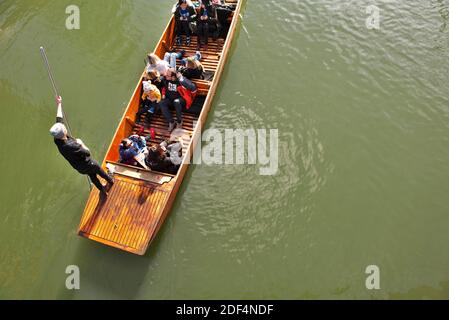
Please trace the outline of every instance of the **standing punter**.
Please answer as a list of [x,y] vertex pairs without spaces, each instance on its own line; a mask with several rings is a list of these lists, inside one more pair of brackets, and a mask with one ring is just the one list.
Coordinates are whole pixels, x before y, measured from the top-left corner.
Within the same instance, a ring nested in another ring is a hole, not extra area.
[[[90,151],[80,139],[75,139],[67,134],[67,130],[64,124],[64,121],[62,107],[62,99],[59,95],[56,99],[57,105],[57,113],[56,124],[54,124],[50,130],[50,134],[54,137],[55,144],[57,145],[58,149],[63,156],[71,165],[75,169],[81,174],[88,175],[93,183],[100,191],[100,195],[103,197],[107,196],[107,193],[111,188],[114,183],[113,178],[107,174],[95,160],[91,159]],[[97,177],[97,174],[109,183],[104,187]]]

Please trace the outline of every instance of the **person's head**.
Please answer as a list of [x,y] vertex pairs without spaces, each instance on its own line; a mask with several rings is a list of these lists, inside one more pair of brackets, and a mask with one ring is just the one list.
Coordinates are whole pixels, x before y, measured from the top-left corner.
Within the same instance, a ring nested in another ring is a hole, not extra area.
[[201,0],[201,4],[203,8],[207,6],[210,6],[211,5],[211,1],[209,0]]
[[149,161],[158,161],[160,158],[163,151],[160,146],[161,145],[152,145],[148,150],[148,156],[147,156]]
[[152,81],[143,81],[143,89],[145,93],[147,93],[151,91],[153,91],[153,86],[151,82]]
[[147,72],[147,74],[148,80],[149,78],[152,82],[153,81],[159,78],[160,77],[160,73],[157,70],[153,69]]
[[171,68],[167,69],[166,73],[165,78],[170,81],[174,81],[176,78],[176,70],[172,69],[174,68]]
[[154,53],[150,53],[149,55],[148,53],[148,61],[150,65],[155,65],[160,61],[162,60]]
[[180,5],[181,9],[185,10],[187,8],[188,4],[187,5],[187,0],[180,0],[179,3],[179,7]]
[[60,123],[57,123],[50,128],[50,133],[54,138],[59,140],[63,140],[67,139],[67,130],[64,124]]
[[197,69],[201,67],[202,66],[200,62],[196,59],[194,57],[190,57],[186,59],[186,67],[189,69]]
[[128,139],[123,139],[121,143],[121,146],[126,149],[130,148],[132,146],[132,142],[131,140],[127,138]]

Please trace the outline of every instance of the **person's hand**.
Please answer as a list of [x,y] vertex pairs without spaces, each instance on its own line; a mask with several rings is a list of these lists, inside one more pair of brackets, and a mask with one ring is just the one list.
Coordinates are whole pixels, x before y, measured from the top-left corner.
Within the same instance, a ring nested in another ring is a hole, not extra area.
[[60,96],[56,96],[56,103],[58,107],[60,104],[62,104],[62,97]]
[[176,75],[177,78],[180,79],[182,78],[182,74],[179,72],[177,72]]

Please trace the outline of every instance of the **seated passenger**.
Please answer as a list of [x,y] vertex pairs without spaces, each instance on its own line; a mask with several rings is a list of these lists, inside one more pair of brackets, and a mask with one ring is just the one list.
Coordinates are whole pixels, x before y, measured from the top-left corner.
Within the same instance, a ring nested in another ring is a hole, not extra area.
[[186,37],[186,46],[189,46],[191,42],[191,34],[190,23],[195,20],[196,16],[196,12],[194,7],[188,5],[187,0],[179,0],[178,5],[174,13],[176,23],[176,27],[175,31],[176,35],[176,43],[179,47],[182,43],[182,36],[185,35]]
[[[179,1],[175,3],[172,8],[172,14],[174,14],[179,5]],[[193,7],[194,7],[194,5],[192,1],[191,0],[187,0],[187,5]],[[221,0],[217,0],[219,1]]]
[[186,59],[186,66],[180,68],[180,71],[183,76],[189,79],[204,79],[203,73],[204,71],[203,65],[199,62],[199,60],[194,57],[190,57]]
[[208,40],[210,32],[210,29],[217,29],[216,24],[217,19],[216,17],[216,13],[215,9],[210,0],[202,0],[199,13],[197,16],[197,34],[198,38],[197,43],[197,50],[200,50],[203,45],[205,50],[209,49],[208,48]]
[[157,70],[151,70],[147,72],[146,72],[144,77],[144,81],[149,81],[154,85],[161,91],[164,85],[164,79]]
[[153,146],[149,149],[148,154],[145,160],[146,165],[152,170],[172,174],[176,174],[179,168],[182,161],[182,143],[178,141],[170,142],[163,141],[160,145]]
[[146,142],[145,138],[137,135],[132,135],[127,139],[123,139],[120,145],[119,150],[120,158],[120,162],[124,164],[136,166],[138,165],[138,160],[137,162],[136,157],[140,153],[145,151],[146,146]]
[[146,119],[146,123],[149,123],[151,115],[155,113],[161,100],[161,94],[159,89],[149,81],[143,81],[143,88],[142,103],[140,108],[136,115],[136,122],[139,122],[142,114],[147,113]]
[[166,76],[165,75],[167,71],[170,67],[170,65],[168,61],[162,60],[154,53],[150,53],[149,55],[148,53],[148,59],[147,72],[156,71],[162,76]]
[[162,100],[160,104],[160,107],[165,118],[169,124],[168,128],[169,132],[173,131],[176,126],[170,111],[170,107],[175,107],[177,118],[177,128],[182,128],[182,112],[183,108],[190,108],[196,95],[196,85],[188,79],[184,77],[180,73],[176,73],[174,69],[168,69],[165,79],[165,85],[162,91]]

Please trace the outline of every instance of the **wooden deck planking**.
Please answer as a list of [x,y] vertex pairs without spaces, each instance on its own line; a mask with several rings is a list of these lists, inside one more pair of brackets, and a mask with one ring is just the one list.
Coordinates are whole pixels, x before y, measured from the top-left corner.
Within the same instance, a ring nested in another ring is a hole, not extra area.
[[161,218],[163,209],[168,198],[168,193],[163,186],[141,181],[134,180],[116,175],[116,181],[109,193],[109,196],[103,202],[99,201],[99,191],[92,192],[87,204],[85,213],[80,226],[79,234],[91,238],[102,239],[115,246],[121,248],[128,248],[128,251],[139,254],[143,254],[152,235],[152,231]]

